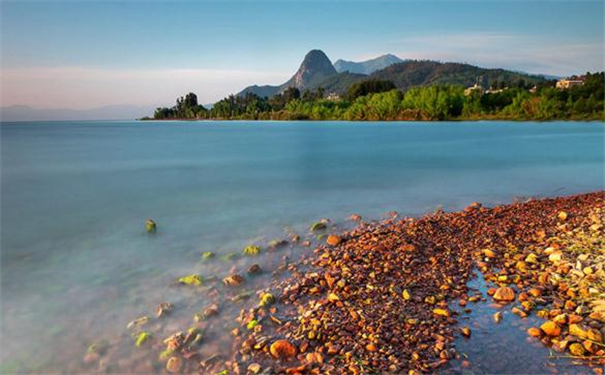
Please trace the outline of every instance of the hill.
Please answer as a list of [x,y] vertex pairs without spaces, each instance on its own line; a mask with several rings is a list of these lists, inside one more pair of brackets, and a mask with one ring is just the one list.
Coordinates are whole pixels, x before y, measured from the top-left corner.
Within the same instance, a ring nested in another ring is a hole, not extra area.
[[445,63],[435,61],[426,60],[422,61],[408,61],[392,65],[383,69],[374,72],[370,77],[375,79],[386,80],[393,82],[397,88],[403,91],[415,86],[427,86],[435,84],[455,84],[467,87],[478,83],[487,88],[502,83],[518,83],[523,82],[531,85],[546,81],[545,77],[515,72],[502,69],[490,69],[482,68],[468,64],[447,62]]

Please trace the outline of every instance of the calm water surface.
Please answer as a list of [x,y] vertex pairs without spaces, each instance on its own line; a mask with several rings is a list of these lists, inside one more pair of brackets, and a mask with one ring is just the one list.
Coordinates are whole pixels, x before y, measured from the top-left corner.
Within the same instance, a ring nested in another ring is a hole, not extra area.
[[[51,372],[72,371],[69,362],[80,362],[86,347],[94,338],[123,334],[127,321],[150,312],[158,301],[177,299],[166,285],[178,275],[198,271],[201,251],[236,252],[249,243],[261,243],[285,235],[285,231],[305,232],[310,223],[324,216],[344,225],[346,216],[356,212],[369,219],[378,219],[393,209],[404,215],[419,215],[442,206],[447,210],[457,210],[476,200],[491,205],[529,196],[544,197],[604,189],[604,123],[531,123],[483,122],[463,123],[163,122],[57,122],[1,124],[1,361],[3,371]],[[488,372],[493,350],[487,333],[481,343],[486,350],[467,348],[477,366]],[[506,357],[507,369],[532,373],[524,355]],[[160,229],[156,236],[145,235],[142,224],[147,217],[157,221]],[[544,356],[544,349],[518,339],[523,352]],[[492,345],[505,337],[495,332]]]

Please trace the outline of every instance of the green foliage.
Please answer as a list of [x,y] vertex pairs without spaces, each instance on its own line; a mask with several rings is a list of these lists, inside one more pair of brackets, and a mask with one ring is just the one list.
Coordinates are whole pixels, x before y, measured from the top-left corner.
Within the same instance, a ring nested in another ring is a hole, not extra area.
[[198,100],[196,94],[192,93],[189,93],[183,97],[178,98],[176,106],[169,108],[157,108],[154,114],[154,119],[202,119],[207,117],[207,110],[202,106],[198,104]]
[[359,82],[352,85],[348,88],[346,96],[348,100],[353,101],[359,97],[369,95],[367,94],[377,93],[394,90],[397,87],[390,81],[381,80],[375,79],[372,79],[360,82]]
[[[541,120],[562,119],[605,119],[604,92],[605,81],[604,72],[583,75],[584,84],[563,90],[554,88],[554,81],[535,80],[530,76],[522,76],[502,70],[489,70],[486,80],[491,82],[490,90],[464,91],[468,85],[448,84],[435,84],[413,87],[404,92],[393,88],[393,83],[378,79],[367,80],[355,83],[350,87],[345,99],[328,100],[324,98],[326,91],[321,88],[301,93],[298,89],[291,87],[270,98],[262,98],[252,93],[241,96],[232,95],[216,103],[211,110],[207,111],[197,104],[197,97],[191,93],[179,99],[175,108],[157,108],[154,118],[203,118],[226,119],[293,120],[362,120],[378,121],[401,120],[440,120],[495,119]],[[441,64],[435,67],[447,70],[452,79],[461,67],[457,65]],[[415,75],[407,73],[406,77],[410,79]],[[464,74],[461,81],[468,79]]]

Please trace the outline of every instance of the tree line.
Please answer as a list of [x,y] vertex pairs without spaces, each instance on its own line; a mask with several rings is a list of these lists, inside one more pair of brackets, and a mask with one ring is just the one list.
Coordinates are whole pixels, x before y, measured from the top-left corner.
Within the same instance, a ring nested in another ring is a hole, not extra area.
[[574,119],[605,120],[605,107],[604,96],[605,76],[603,72],[583,75],[584,84],[562,90],[555,88],[555,80],[530,89],[525,85],[499,82],[489,90],[468,90],[458,85],[435,85],[411,88],[404,93],[396,88],[392,81],[370,80],[353,84],[341,98],[327,98],[323,88],[301,92],[297,88],[291,87],[270,98],[262,98],[252,93],[241,96],[232,95],[217,102],[209,110],[198,104],[196,95],[192,93],[178,99],[176,106],[169,108],[158,108],[154,114],[154,119],[224,119],[275,120],[362,120],[373,121],[404,120],[465,120],[488,119],[532,120]]

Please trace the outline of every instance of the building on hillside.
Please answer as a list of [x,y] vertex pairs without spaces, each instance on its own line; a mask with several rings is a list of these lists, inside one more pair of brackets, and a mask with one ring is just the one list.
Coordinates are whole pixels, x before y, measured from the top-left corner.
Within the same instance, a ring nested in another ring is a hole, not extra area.
[[584,80],[580,78],[578,79],[562,79],[556,82],[556,88],[559,89],[568,89],[575,86],[579,86],[584,84]]
[[473,86],[469,87],[464,90],[464,95],[467,96],[472,94],[473,92],[477,91],[482,93],[484,90],[482,86],[480,84],[476,83]]
[[340,96],[337,94],[333,92],[330,92],[326,97],[327,100],[336,101],[340,100]]

